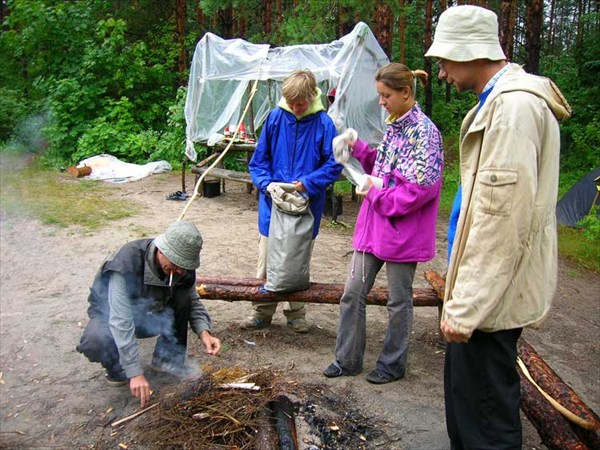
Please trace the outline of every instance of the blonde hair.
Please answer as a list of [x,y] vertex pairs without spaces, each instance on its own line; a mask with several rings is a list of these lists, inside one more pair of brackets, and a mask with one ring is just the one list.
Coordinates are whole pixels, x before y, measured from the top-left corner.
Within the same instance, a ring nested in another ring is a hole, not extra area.
[[422,86],[426,86],[428,78],[427,72],[420,70],[411,70],[403,64],[399,63],[391,63],[378,69],[375,75],[375,80],[384,84],[388,87],[395,90],[400,90],[405,87],[409,87],[413,96],[416,94],[416,81],[419,80]]
[[317,97],[316,86],[316,80],[314,74],[308,69],[303,70],[295,70],[284,79],[282,87],[282,94],[288,104],[300,101],[307,100],[311,102]]

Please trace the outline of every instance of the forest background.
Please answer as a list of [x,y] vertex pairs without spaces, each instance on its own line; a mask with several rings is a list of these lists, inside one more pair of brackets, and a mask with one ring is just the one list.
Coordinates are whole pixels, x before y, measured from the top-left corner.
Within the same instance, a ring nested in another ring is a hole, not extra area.
[[[391,61],[403,62],[412,69],[422,68],[430,74],[431,82],[417,99],[443,133],[446,158],[442,213],[447,214],[458,185],[457,145],[460,121],[477,100],[473,93],[460,94],[438,79],[435,62],[422,57],[431,43],[437,19],[443,10],[456,4],[476,4],[494,10],[499,16],[501,43],[509,60],[523,65],[527,71],[551,78],[560,87],[573,108],[572,118],[561,124],[561,163],[560,196],[584,174],[600,165],[600,84],[596,78],[600,68],[600,2],[589,0],[505,0],[499,1],[357,0],[0,0],[0,152],[35,153],[37,165],[53,172],[91,156],[108,153],[128,162],[141,163],[165,159],[178,169],[184,160],[185,120],[183,112],[190,65],[195,46],[207,31],[225,38],[243,38],[255,43],[268,43],[274,46],[329,42],[350,32],[358,20],[368,24]],[[561,229],[560,234],[561,252],[576,258],[578,263],[599,272],[600,222],[593,210],[579,230]],[[237,169],[234,158],[225,161],[226,167]],[[200,160],[208,150],[197,148]]]

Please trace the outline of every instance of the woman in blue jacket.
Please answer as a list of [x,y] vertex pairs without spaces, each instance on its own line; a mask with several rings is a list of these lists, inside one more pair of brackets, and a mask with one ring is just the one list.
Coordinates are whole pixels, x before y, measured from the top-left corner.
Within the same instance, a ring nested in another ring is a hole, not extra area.
[[[282,91],[283,96],[275,109],[271,111],[267,118],[248,169],[259,191],[258,226],[260,233],[257,278],[266,278],[266,258],[272,202],[267,192],[268,185],[273,182],[293,183],[297,191],[308,195],[314,220],[313,240],[317,237],[321,218],[325,204],[326,188],[339,177],[342,167],[334,161],[332,149],[332,140],[337,134],[333,121],[326,113],[320,98],[322,94],[311,71],[307,70],[299,70],[291,73],[283,82]],[[277,307],[276,303],[269,304],[253,302],[254,314],[240,326],[244,329],[257,329],[269,326]],[[305,320],[305,311],[304,302],[289,302],[289,309],[283,310],[288,323],[296,332],[308,332],[308,326]]]

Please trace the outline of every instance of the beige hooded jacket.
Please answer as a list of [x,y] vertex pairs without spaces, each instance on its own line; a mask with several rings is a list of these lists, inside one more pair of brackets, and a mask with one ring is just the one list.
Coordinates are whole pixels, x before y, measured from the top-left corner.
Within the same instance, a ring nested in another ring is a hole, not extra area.
[[555,212],[558,184],[560,140],[558,120],[570,117],[571,108],[552,80],[528,74],[514,63],[498,81],[478,114],[476,106],[465,117],[461,129],[460,161],[462,192],[462,204],[446,282],[445,302],[441,319],[462,334],[470,334],[476,329],[486,332],[539,325],[549,310],[556,286],[557,272],[557,234]]

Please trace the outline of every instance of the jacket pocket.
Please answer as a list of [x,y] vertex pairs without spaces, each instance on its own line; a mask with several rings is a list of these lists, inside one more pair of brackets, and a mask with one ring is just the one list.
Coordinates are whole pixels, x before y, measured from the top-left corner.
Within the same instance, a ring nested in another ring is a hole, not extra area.
[[479,192],[477,199],[476,210],[490,214],[506,216],[510,215],[511,208],[518,176],[517,171],[513,170],[494,168],[488,168],[480,171],[478,176]]

